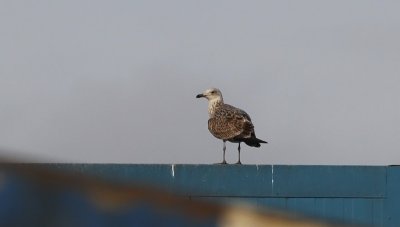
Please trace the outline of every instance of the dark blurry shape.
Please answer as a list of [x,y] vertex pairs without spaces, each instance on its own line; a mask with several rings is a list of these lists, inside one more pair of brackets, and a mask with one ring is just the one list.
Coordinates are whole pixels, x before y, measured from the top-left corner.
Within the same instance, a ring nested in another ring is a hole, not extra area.
[[285,214],[271,211],[267,212],[267,211],[262,212],[259,210],[257,210],[253,207],[231,206],[226,208],[220,220],[219,225],[221,227],[243,227],[247,226],[256,227],[324,227],[335,226],[319,221],[311,221],[308,219],[295,218]]
[[176,196],[171,193],[151,187],[135,185],[126,185],[119,183],[109,182],[79,174],[74,174],[35,164],[12,164],[2,163],[0,172],[6,176],[4,186],[0,192],[0,226],[113,226],[117,225],[128,226],[215,226],[217,216],[221,213],[223,207],[200,201],[193,202],[187,198]]
[[[228,200],[229,203],[216,202],[199,196],[199,188],[192,182],[183,179],[191,179],[200,182],[212,173],[229,174],[239,178],[242,183],[253,179],[244,179],[240,178],[242,174],[256,179],[265,179],[266,171],[271,170],[266,166],[237,166],[191,165],[138,165],[94,164],[20,164],[1,162],[0,168],[0,192],[0,226],[156,226],[220,226],[224,227],[249,226],[283,227],[287,226],[296,227],[348,226],[343,224],[329,224],[321,219],[313,220],[298,214],[294,215],[282,211],[251,206],[237,200]],[[237,191],[239,185],[234,188],[226,178],[222,177],[218,182],[210,178],[207,185],[211,188],[219,188],[217,192],[233,196],[232,192],[236,191],[245,195],[261,196],[267,188],[260,184],[264,189],[258,192],[254,190],[246,183],[241,191]],[[153,178],[162,185],[157,185],[139,178],[141,171],[146,171],[148,178]],[[177,187],[173,188],[162,178],[156,178],[167,171],[169,177]],[[379,193],[380,189],[369,189],[363,194],[367,196]],[[272,167],[277,175],[285,172],[287,168]],[[280,188],[279,176],[275,176],[276,191]],[[326,182],[320,181],[319,187],[327,186],[328,178]],[[290,180],[290,184],[295,185],[297,180]],[[282,188],[278,193],[288,193]],[[298,186],[299,193],[306,193]],[[362,168],[363,172],[367,171],[371,168]],[[314,172],[317,167],[310,167]],[[329,167],[327,173],[332,173]],[[246,186],[251,191],[245,191]],[[324,173],[323,169],[318,173]]]

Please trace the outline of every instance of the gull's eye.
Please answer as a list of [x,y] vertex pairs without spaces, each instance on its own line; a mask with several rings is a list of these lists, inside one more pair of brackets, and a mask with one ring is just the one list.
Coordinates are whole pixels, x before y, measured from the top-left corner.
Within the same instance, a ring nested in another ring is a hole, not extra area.
[[215,94],[217,92],[215,91],[211,91],[211,94]]

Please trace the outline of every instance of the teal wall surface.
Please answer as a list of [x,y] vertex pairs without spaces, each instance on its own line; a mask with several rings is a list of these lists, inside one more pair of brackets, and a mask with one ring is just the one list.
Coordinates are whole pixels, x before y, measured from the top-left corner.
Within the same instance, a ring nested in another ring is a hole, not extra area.
[[[219,202],[247,202],[259,207],[264,207],[287,211],[291,213],[346,223],[380,227],[400,227],[400,166],[301,166],[279,165],[194,165],[178,164],[174,165],[162,164],[27,164],[48,167],[54,170],[65,170],[103,179],[109,182],[114,182],[132,184],[149,185],[193,199],[208,200]],[[6,220],[12,214],[17,215],[21,206],[26,206],[26,200],[22,201],[23,187],[19,187],[20,183],[17,179],[11,186],[0,192],[0,216],[0,220]],[[71,211],[82,210],[85,205],[80,205],[78,209],[71,201],[76,197],[65,195],[71,199],[61,199],[66,204],[71,204]],[[99,226],[99,217],[93,214],[85,217],[92,217],[91,222],[81,226]],[[43,207],[31,206],[29,210],[38,212]],[[47,209],[55,204],[53,200],[47,206],[42,209]],[[60,209],[68,209],[58,204]],[[15,209],[15,213],[9,213]],[[135,221],[132,217],[129,221]],[[84,211],[88,212],[90,207]],[[117,220],[114,216],[113,222]],[[40,200],[42,205],[44,200]]]
[[61,165],[57,164],[57,168],[68,169],[102,177],[102,178],[126,182],[139,182],[161,187],[194,198],[201,198],[225,202],[242,201],[251,203],[261,207],[275,208],[289,211],[298,214],[349,223],[369,225],[380,227],[400,227],[400,166],[302,166],[280,165],[170,165],[162,164],[158,165],[150,164],[137,165],[125,164],[83,164]]

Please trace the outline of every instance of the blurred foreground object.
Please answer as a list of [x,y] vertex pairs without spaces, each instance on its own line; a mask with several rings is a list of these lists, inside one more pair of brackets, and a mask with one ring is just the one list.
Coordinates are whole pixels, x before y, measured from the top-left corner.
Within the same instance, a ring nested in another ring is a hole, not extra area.
[[[135,165],[113,164],[9,164],[2,162],[0,170],[0,226],[185,226],[213,226],[232,227],[241,226],[298,227],[346,226],[336,213],[320,215],[317,221],[298,214],[317,215],[312,213],[307,198],[314,203],[316,211],[325,212],[329,211],[336,212],[327,198],[321,209],[318,199],[311,198],[312,194],[321,198],[333,192],[343,200],[351,199],[351,209],[344,213],[348,208],[342,202],[343,216],[352,216],[361,220],[357,224],[370,224],[374,226],[397,226],[398,216],[390,216],[391,210],[398,208],[398,193],[393,191],[397,186],[386,187],[386,173],[390,182],[392,175],[385,167],[358,167],[252,166],[248,165],[238,166],[194,165]],[[356,202],[366,198],[374,207],[369,210],[367,202],[362,201],[363,207]],[[397,193],[391,200],[385,203],[386,193]],[[330,214],[336,221],[334,225],[324,221]],[[324,176],[315,185],[312,174]],[[283,210],[292,206],[301,208],[288,213]],[[368,223],[359,217],[364,217],[372,220],[377,219],[378,223]],[[296,199],[288,197],[295,194],[303,196]],[[395,173],[398,180],[400,173],[397,167]],[[282,200],[286,207],[279,206]],[[349,190],[351,183],[354,190]],[[302,179],[303,174],[308,177]],[[354,199],[355,195],[361,198]],[[371,183],[370,188],[365,187]],[[272,207],[281,208],[277,210]]]

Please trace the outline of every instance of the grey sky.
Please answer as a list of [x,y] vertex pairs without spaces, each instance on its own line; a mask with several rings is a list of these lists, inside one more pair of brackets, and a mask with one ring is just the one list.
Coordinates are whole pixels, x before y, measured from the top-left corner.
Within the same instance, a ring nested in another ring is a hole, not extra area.
[[[242,159],[243,163],[274,164],[400,164],[400,1],[392,1],[149,1],[1,1],[0,9],[0,147],[22,157],[34,157],[61,162],[185,163],[214,163],[222,160],[222,142],[214,138],[207,130],[207,105],[205,100],[195,99],[195,95],[212,86],[220,88],[226,102],[247,111],[253,119],[257,136],[271,143],[258,149],[243,146]],[[227,162],[236,162],[236,144],[228,144]]]

